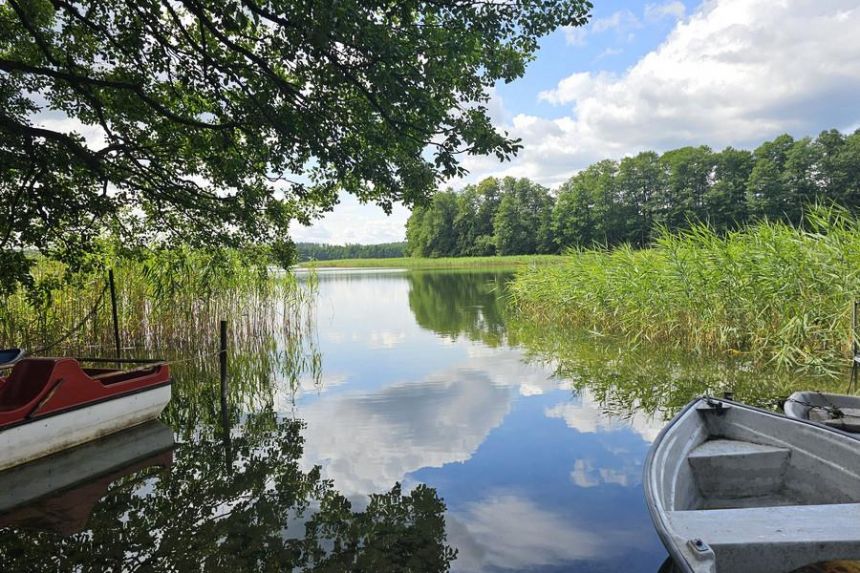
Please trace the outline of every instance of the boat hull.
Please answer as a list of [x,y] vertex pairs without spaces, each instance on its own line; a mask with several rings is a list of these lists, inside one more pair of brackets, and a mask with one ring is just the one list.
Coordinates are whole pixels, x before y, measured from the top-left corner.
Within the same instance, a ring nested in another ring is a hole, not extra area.
[[155,419],[159,416],[171,399],[171,384],[167,383],[104,400],[33,418],[0,430],[0,441],[3,445],[0,455],[0,471],[76,446]]

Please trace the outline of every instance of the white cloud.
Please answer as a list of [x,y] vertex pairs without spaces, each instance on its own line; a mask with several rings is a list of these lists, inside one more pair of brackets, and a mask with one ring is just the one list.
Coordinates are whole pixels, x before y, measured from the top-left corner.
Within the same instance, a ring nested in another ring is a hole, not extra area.
[[641,23],[635,14],[628,10],[621,10],[615,12],[608,17],[595,19],[591,24],[591,28],[594,33],[601,33],[609,30],[623,32],[640,27]]
[[410,213],[406,208],[396,204],[391,215],[386,217],[382,208],[374,204],[361,204],[354,196],[342,194],[340,203],[333,210],[307,228],[295,221],[289,228],[292,239],[299,242],[312,242],[334,244],[371,244],[402,241],[405,239],[405,225]]
[[571,481],[579,487],[586,488],[596,487],[602,484],[610,484],[625,487],[638,486],[641,482],[642,465],[637,462],[641,459],[637,456],[635,460],[625,460],[627,463],[621,468],[595,467],[591,460],[583,459],[577,459],[571,472]]
[[508,389],[494,385],[484,372],[459,369],[419,382],[398,384],[369,395],[349,394],[329,398],[300,409],[299,416],[309,424],[305,434],[305,451],[302,463],[308,469],[316,465],[323,465],[325,477],[333,479],[337,489],[347,495],[362,495],[385,490],[411,472],[426,467],[440,467],[448,463],[467,461],[490,431],[501,422],[509,410],[512,397]]
[[548,510],[539,507],[530,500],[512,494],[496,493],[477,503],[468,504],[465,512],[450,513],[445,517],[449,542],[459,549],[455,569],[461,571],[481,571],[495,568],[520,571],[540,566],[556,565],[564,562],[595,557],[605,550],[610,541],[587,528],[580,528]]
[[647,4],[644,11],[645,19],[651,21],[661,20],[666,17],[671,17],[675,19],[682,19],[686,13],[686,8],[684,4],[678,0],[670,0],[660,4]]
[[[677,23],[663,44],[621,74],[578,73],[561,80],[555,89],[540,93],[540,99],[559,105],[573,105],[568,115],[552,119],[525,114],[515,115],[505,129],[523,140],[524,149],[512,163],[503,165],[469,157],[466,166],[472,170],[470,181],[493,175],[527,176],[547,185],[555,185],[599,158],[615,158],[647,149],[660,151],[691,144],[750,147],[786,131],[798,136],[813,135],[825,128],[847,128],[860,122],[856,98],[860,86],[860,10],[854,0],[800,0],[775,2],[770,0],[708,0],[694,14]],[[680,12],[669,3],[651,9],[652,16],[661,11],[674,16]]]
[[588,36],[613,31],[618,34],[626,34],[633,30],[640,28],[642,24],[639,18],[628,9],[617,11],[606,17],[593,19],[585,27],[567,27],[563,28],[567,44],[580,46],[585,44]]
[[467,360],[418,381],[399,383],[367,394],[346,393],[298,407],[297,416],[307,421],[303,465],[308,468],[318,464],[324,467],[325,477],[333,479],[338,490],[350,496],[384,491],[411,472],[427,467],[440,467],[449,463],[467,461],[493,428],[500,424],[509,411],[516,391],[523,395],[535,395],[567,385],[552,375],[555,366],[549,364],[525,364],[517,350],[495,349],[491,351],[470,353]]
[[607,413],[595,399],[592,392],[585,390],[580,393],[578,404],[574,402],[560,403],[545,410],[545,415],[551,418],[562,418],[567,425],[581,433],[592,433],[621,430],[628,428],[640,435],[647,442],[653,442],[664,423],[659,414],[647,415],[634,406],[630,417],[623,417]]

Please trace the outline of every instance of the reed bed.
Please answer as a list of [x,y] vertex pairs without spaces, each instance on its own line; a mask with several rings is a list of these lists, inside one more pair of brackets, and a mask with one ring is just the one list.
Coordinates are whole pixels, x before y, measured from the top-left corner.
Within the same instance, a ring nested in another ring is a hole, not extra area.
[[[230,320],[234,337],[247,337],[272,330],[272,321],[296,321],[298,316],[283,315],[285,310],[300,308],[306,293],[289,273],[274,275],[262,261],[250,260],[244,253],[229,250],[212,253],[182,248],[149,251],[130,256],[106,255],[99,267],[114,269],[121,343],[124,348],[145,350],[161,348],[171,351],[203,347],[202,341],[217,339],[217,323],[221,318]],[[0,345],[21,346],[34,350],[47,346],[49,350],[104,351],[114,347],[107,272],[97,271],[69,274],[61,264],[41,259],[36,266],[36,287],[29,289],[20,289],[4,298],[0,304]],[[279,318],[271,311],[276,302],[283,312]]]
[[[315,344],[313,306],[316,285],[314,273],[303,277],[301,281],[291,274],[272,270],[264,257],[255,258],[255,254],[233,250],[210,252],[179,247],[174,249],[120,254],[107,250],[93,268],[114,269],[122,357],[165,359],[170,362],[174,378],[174,400],[166,415],[178,428],[180,418],[192,424],[196,420],[217,419],[218,389],[217,357],[220,320],[228,320],[231,405],[245,412],[271,407],[275,393],[294,393],[305,379],[318,380],[321,374],[321,358]],[[59,263],[40,259],[36,265],[36,288],[18,290],[0,300],[0,347],[22,347],[35,354],[110,357],[116,356],[106,270],[70,273]]]
[[860,296],[860,221],[842,209],[818,207],[808,212],[802,227],[766,222],[722,236],[702,224],[680,234],[663,233],[651,248],[639,251],[626,246],[609,251],[582,250],[569,253],[569,262],[563,265],[520,270],[508,291],[519,315],[532,321],[580,327],[597,333],[622,335],[630,342],[647,341],[700,350],[740,353],[755,362],[798,371],[835,372],[843,365],[851,347],[852,302]]

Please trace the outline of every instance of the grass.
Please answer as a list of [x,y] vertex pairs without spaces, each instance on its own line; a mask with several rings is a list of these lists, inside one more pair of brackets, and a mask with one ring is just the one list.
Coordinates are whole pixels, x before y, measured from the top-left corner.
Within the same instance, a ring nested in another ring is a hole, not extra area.
[[[251,263],[245,254],[232,251],[213,253],[178,248],[137,253],[133,257],[105,253],[96,268],[114,269],[122,346],[142,351],[161,350],[171,354],[178,350],[199,348],[216,339],[218,320],[227,319],[235,336],[254,336],[296,323],[299,318],[271,312],[272,304],[283,303],[282,309],[298,309],[306,296],[291,275],[271,276],[264,264]],[[113,348],[113,334],[106,272],[98,270],[70,274],[61,264],[42,259],[35,266],[36,288],[22,289],[0,299],[0,346],[20,346],[32,351],[48,346],[51,353],[102,354]]]
[[761,364],[774,365],[786,370],[837,371],[850,351],[852,302],[860,296],[860,220],[839,209],[817,208],[808,213],[804,230],[779,223],[763,223],[721,237],[702,225],[682,234],[664,234],[651,249],[637,250],[625,246],[611,251],[581,251],[572,253],[565,265],[520,270],[509,289],[519,315],[535,322],[572,325],[599,333],[623,335],[629,342],[648,341],[708,351],[717,350],[742,354]]
[[414,257],[369,259],[348,259],[304,262],[299,265],[300,268],[390,268],[423,269],[474,268],[495,268],[556,265],[565,262],[568,257],[557,255],[514,255],[512,256],[455,257],[434,258]]
[[[220,423],[217,356],[220,319],[228,320],[229,400],[232,418],[237,419],[240,411],[255,411],[273,403],[275,392],[290,397],[305,379],[317,381],[321,374],[321,358],[314,335],[313,301],[315,296],[315,274],[306,277],[301,284],[292,274],[270,274],[265,260],[255,261],[248,253],[226,250],[215,253],[179,248],[122,255],[99,253],[96,268],[113,268],[115,276],[123,357],[164,359],[170,361],[174,384],[173,399],[163,418],[184,435],[194,434],[201,423],[213,427]],[[0,298],[0,347],[23,347],[32,354],[59,356],[115,357],[111,310],[105,271],[97,270],[69,274],[61,264],[42,259],[36,262],[36,287]]]

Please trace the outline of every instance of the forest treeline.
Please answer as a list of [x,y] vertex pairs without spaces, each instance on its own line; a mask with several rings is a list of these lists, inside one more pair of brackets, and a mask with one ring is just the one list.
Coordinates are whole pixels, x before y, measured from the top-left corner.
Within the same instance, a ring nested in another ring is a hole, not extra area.
[[406,249],[406,242],[400,242],[363,245],[357,244],[337,245],[303,242],[295,244],[298,262],[344,259],[371,258],[394,258],[403,257]]
[[437,193],[429,203],[415,208],[407,223],[407,254],[428,257],[556,253],[570,247],[614,246],[625,243],[640,247],[646,246],[664,230],[671,232],[686,229],[697,223],[705,223],[720,234],[763,219],[800,224],[806,206],[818,202],[839,204],[853,211],[860,207],[860,129],[849,135],[830,129],[813,138],[795,139],[786,133],[750,151],[730,147],[716,153],[707,146],[685,147],[658,154],[650,150],[618,161],[606,159],[590,165],[553,191],[525,178],[489,178],[456,192],[451,190]]

